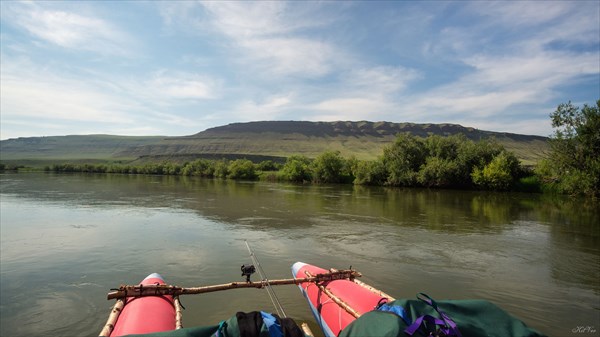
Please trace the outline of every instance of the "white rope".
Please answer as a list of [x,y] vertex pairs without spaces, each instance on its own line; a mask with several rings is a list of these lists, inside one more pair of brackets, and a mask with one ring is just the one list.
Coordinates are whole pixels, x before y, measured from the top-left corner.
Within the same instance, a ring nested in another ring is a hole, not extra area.
[[276,294],[272,288],[267,277],[266,276],[258,260],[247,241],[245,239],[245,243],[249,252],[253,262],[256,266],[256,268],[261,278],[263,283],[266,285],[265,289],[266,289],[272,303],[277,313],[282,319],[287,317],[283,308]]

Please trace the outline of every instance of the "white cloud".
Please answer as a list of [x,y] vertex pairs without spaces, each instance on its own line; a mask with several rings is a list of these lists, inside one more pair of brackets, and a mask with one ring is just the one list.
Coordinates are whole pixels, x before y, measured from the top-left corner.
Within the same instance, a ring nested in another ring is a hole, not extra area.
[[473,79],[476,85],[487,85],[493,88],[506,87],[517,87],[525,85],[544,90],[554,86],[558,86],[583,75],[591,75],[600,73],[599,54],[586,53],[538,52],[532,55],[516,55],[507,57],[479,56],[464,60],[476,69],[476,74],[468,77]]
[[181,24],[189,27],[195,23],[193,16],[195,14],[194,9],[199,8],[198,2],[192,1],[162,1],[153,3],[157,6],[158,13],[161,17],[164,24],[168,27],[177,26],[175,25]]
[[241,102],[231,110],[231,114],[235,121],[262,121],[279,119],[289,108],[293,106],[293,99],[291,94],[286,95],[279,95],[268,97],[264,100],[260,102],[253,100],[245,100]]
[[[548,118],[546,108],[558,100],[568,101],[582,82],[600,74],[598,22],[600,18],[598,2],[462,2],[391,4],[385,10],[358,3],[286,2],[177,2],[139,3],[110,6],[103,2],[74,3],[46,2],[10,2],[2,1],[2,132],[30,122],[57,131],[69,121],[88,131],[104,127],[138,134],[142,132],[169,134],[239,121],[285,119],[336,120],[381,120],[423,122],[450,122],[498,129],[539,130],[537,123]],[[156,8],[163,19],[162,35],[155,37],[155,16],[146,12]],[[148,56],[134,62],[129,57],[135,54]],[[107,17],[121,8],[131,11]],[[30,61],[16,60],[16,55],[28,57]],[[136,52],[141,46],[150,53]],[[122,27],[131,28],[131,36]],[[587,99],[581,95],[572,99]]]
[[[167,134],[169,125],[192,129],[205,121],[201,116],[193,119],[184,117],[179,111],[171,112],[186,101],[203,100],[214,96],[214,90],[202,76],[175,72],[161,71],[142,79],[134,79],[112,75],[106,77],[99,73],[87,72],[82,74],[70,72],[55,68],[51,69],[39,66],[26,59],[17,59],[2,55],[1,69],[0,104],[2,123],[2,137],[47,134],[47,129],[53,129],[53,134],[72,133],[67,130],[77,124],[80,130],[74,133],[82,133],[86,130],[92,133],[117,133],[121,130],[127,134],[143,134],[142,130],[155,134]],[[19,134],[7,132],[12,127],[23,129],[29,125],[28,134]]]
[[545,118],[513,120],[508,122],[500,119],[496,120],[476,119],[455,119],[454,123],[477,128],[483,130],[493,130],[499,132],[504,132],[529,135],[534,135],[549,136],[552,132],[551,121],[546,117]]
[[129,103],[98,91],[87,86],[85,82],[75,79],[70,79],[44,70],[31,65],[26,62],[12,63],[6,61],[3,56],[1,74],[2,84],[0,88],[2,118],[20,119],[25,118],[38,118],[52,120],[75,121],[110,123],[124,123],[131,122],[123,112],[128,110]]
[[505,33],[514,33],[517,41],[516,45],[523,49],[539,49],[553,42],[558,42],[570,44],[575,43],[582,43],[592,46],[597,45],[600,40],[598,28],[600,21],[600,14],[597,2],[591,1],[513,1],[509,2],[473,2],[466,9],[478,16],[485,17],[485,23],[481,25],[483,31],[499,30]]
[[334,66],[335,52],[329,44],[309,39],[295,38],[274,38],[264,39],[259,39],[239,40],[240,46],[244,47],[247,58],[244,63],[248,65],[258,65],[258,70],[264,73],[271,75],[281,76],[292,75],[299,77],[318,77],[328,74]]
[[399,110],[397,98],[412,81],[422,78],[418,71],[399,66],[395,67],[387,66],[376,66],[374,67],[365,67],[348,70],[340,75],[339,82],[332,86],[332,90],[325,91],[318,97],[313,97],[316,103],[307,104],[306,109],[312,113],[310,120],[334,121],[339,120],[382,120]]
[[[12,138],[35,136],[43,136],[57,134],[72,134],[73,132],[68,130],[70,129],[65,127],[65,125],[50,121],[46,122],[38,119],[35,124],[36,124],[37,130],[32,130],[32,122],[22,119],[16,119],[6,118],[2,117],[0,125],[0,139],[2,140]],[[36,132],[38,133],[32,133],[32,131]]]
[[232,46],[239,57],[235,59],[245,68],[253,68],[260,73],[275,76],[319,77],[328,74],[335,68],[337,63],[343,63],[345,58],[344,54],[328,42],[299,35],[304,30],[323,26],[331,22],[330,18],[319,20],[323,16],[309,4],[305,6],[297,6],[293,4],[280,2],[203,2],[202,4],[212,20],[211,25],[214,30],[226,36],[234,42]]
[[393,104],[380,98],[374,97],[370,98],[366,97],[349,97],[345,98],[338,98],[326,100],[316,104],[311,108],[319,112],[311,117],[312,120],[332,121],[343,120],[351,120],[355,121],[362,120],[372,120],[376,116],[380,116],[392,112]]
[[272,2],[202,2],[201,4],[214,20],[214,24],[219,31],[235,39],[242,39],[279,36],[311,28],[321,27],[330,23],[332,19],[324,16],[319,13],[320,6],[309,3],[299,6],[292,3],[270,1]]
[[354,87],[362,91],[370,92],[380,94],[387,94],[403,90],[412,81],[422,77],[420,73],[413,69],[408,69],[400,66],[396,67],[386,66],[376,66],[376,67],[353,69],[343,76],[343,83],[350,87]]
[[558,2],[538,1],[514,1],[510,2],[500,1],[491,1],[487,2],[477,2],[471,3],[468,9],[481,16],[485,17],[487,21],[516,28],[522,26],[531,26],[548,23],[551,23],[559,17],[570,11],[573,7],[572,3],[557,1]]
[[[547,112],[528,110],[541,104],[546,105],[561,95],[562,88],[578,84],[580,80],[600,75],[600,54],[596,51],[572,49],[562,45],[552,46],[552,42],[581,43],[588,46],[599,41],[598,28],[599,18],[597,5],[589,7],[570,2],[489,2],[468,4],[465,11],[475,13],[476,17],[485,19],[470,27],[452,26],[442,29],[440,37],[444,39],[435,48],[435,55],[452,54],[455,61],[472,68],[445,84],[431,88],[412,97],[403,99],[404,115],[418,120],[426,119],[438,121],[471,121],[470,125],[485,125],[484,119],[499,121],[504,120],[504,126],[489,124],[497,129],[530,129],[529,133],[548,134],[549,123],[542,123],[543,127],[520,121],[527,115],[534,121],[536,117],[547,119]],[[591,39],[584,42],[582,36]]]
[[148,87],[155,95],[176,99],[207,99],[215,97],[214,86],[213,81],[197,75],[185,74],[179,74],[174,76],[164,74],[164,71],[147,82]]
[[8,13],[2,15],[3,19],[18,27],[22,28],[30,34],[41,40],[61,47],[70,49],[90,51],[104,55],[110,55],[127,56],[131,55],[131,47],[134,42],[128,34],[107,21],[97,17],[56,9],[47,9],[34,2],[26,2],[22,3],[14,3],[9,6],[3,6]]

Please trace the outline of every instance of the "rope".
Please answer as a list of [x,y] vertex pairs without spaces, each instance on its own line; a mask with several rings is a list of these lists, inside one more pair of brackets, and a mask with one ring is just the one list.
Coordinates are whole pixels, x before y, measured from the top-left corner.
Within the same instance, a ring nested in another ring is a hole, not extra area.
[[255,265],[258,272],[261,278],[263,283],[266,285],[266,289],[270,299],[278,315],[282,318],[286,318],[287,316],[276,294],[272,288],[267,277],[266,276],[257,258],[254,253],[250,247],[249,243],[245,239],[245,243],[252,259],[254,265]]

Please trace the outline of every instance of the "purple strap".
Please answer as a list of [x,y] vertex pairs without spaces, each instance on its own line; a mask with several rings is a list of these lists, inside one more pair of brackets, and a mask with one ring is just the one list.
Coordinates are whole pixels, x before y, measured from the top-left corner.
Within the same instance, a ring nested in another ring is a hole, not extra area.
[[412,336],[421,326],[425,322],[427,326],[439,326],[438,332],[444,333],[442,336],[451,336],[462,337],[462,336],[455,323],[450,319],[451,318],[439,309],[436,302],[431,299],[428,295],[421,293],[416,297],[429,305],[434,308],[441,318],[441,319],[436,318],[430,315],[425,315],[417,318],[410,326],[405,329],[405,333],[406,333]]

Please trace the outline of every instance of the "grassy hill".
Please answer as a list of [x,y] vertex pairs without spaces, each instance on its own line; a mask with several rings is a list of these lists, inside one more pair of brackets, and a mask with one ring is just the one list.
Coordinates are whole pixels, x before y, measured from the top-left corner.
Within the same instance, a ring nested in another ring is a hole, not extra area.
[[62,159],[66,160],[79,159],[94,159],[98,160],[109,159],[135,159],[130,157],[119,157],[118,153],[138,147],[160,142],[165,137],[140,137],[105,135],[71,135],[67,136],[33,137],[25,137],[0,141],[0,160],[28,159],[32,160],[49,159],[58,160]]
[[87,160],[160,161],[167,159],[179,161],[202,157],[212,158],[219,156],[235,158],[246,155],[277,157],[286,157],[293,154],[301,154],[312,158],[327,150],[338,150],[345,156],[353,155],[360,159],[374,159],[382,153],[383,147],[393,142],[398,133],[408,132],[415,135],[422,136],[433,134],[446,136],[461,133],[470,139],[477,140],[493,137],[508,149],[515,152],[525,164],[534,164],[548,148],[547,141],[545,137],[485,131],[453,124],[425,124],[378,122],[316,122],[294,121],[268,121],[262,122],[236,123],[208,129],[193,135],[182,137],[136,137],[101,135],[77,136],[38,137],[11,139],[0,142],[0,161],[31,160],[58,161],[89,159]]

